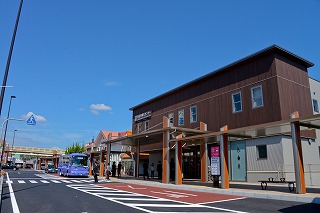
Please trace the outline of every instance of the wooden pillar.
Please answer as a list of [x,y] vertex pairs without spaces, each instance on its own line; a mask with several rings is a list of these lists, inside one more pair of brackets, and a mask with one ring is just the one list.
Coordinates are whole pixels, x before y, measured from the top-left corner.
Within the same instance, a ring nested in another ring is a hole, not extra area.
[[[208,180],[208,151],[207,144],[205,139],[201,139],[202,141],[201,145],[200,146],[201,165],[201,182],[207,182]],[[203,131],[207,131],[207,124],[203,123],[205,122],[200,122],[200,130]]]
[[104,171],[105,165],[104,167],[105,155],[105,150],[102,146],[100,153],[100,174],[99,172],[100,177],[103,177],[104,175]]
[[89,176],[92,176],[92,172],[94,160],[94,151],[92,150],[91,149],[90,158],[89,172]]
[[[226,189],[230,188],[229,187],[229,177],[228,158],[228,135],[226,134],[221,134],[220,137],[220,149],[221,167],[221,188]],[[221,132],[226,131],[228,130],[228,126],[225,126],[221,128],[220,129]]]
[[163,119],[163,129],[164,127],[163,136],[163,151],[162,162],[163,160],[162,167],[162,183],[164,183],[168,184],[170,180],[169,173],[170,175],[169,169],[170,151],[169,143],[170,137],[169,130],[164,129],[168,127],[169,127],[169,120],[168,118],[164,116]]
[[136,139],[135,145],[136,149],[135,157],[136,155],[135,164],[135,177],[137,177],[138,179],[139,175],[139,171],[140,155],[140,143],[139,139]]
[[[175,176],[175,184],[177,185],[181,185],[182,183],[182,143],[181,141],[177,141],[175,144]],[[182,134],[181,134],[176,137],[178,138],[182,138]]]
[[[293,151],[294,169],[295,173],[296,189],[296,193],[301,194],[306,194],[306,189],[304,171],[303,159],[302,148],[301,140],[300,125],[298,121],[296,122],[291,122],[291,129],[292,139]],[[290,115],[291,120],[292,119],[299,118],[299,116],[298,112],[295,112]]]
[[38,170],[41,170],[42,158],[40,157],[38,168]]

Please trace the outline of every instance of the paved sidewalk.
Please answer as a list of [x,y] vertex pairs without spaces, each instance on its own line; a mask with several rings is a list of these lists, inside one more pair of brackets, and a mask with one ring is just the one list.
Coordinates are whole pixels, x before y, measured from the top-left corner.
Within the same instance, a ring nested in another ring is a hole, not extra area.
[[268,185],[267,190],[262,190],[259,183],[255,184],[251,183],[237,182],[230,182],[230,189],[214,188],[212,182],[203,183],[198,180],[184,180],[182,185],[175,185],[174,183],[164,184],[157,180],[153,179],[144,180],[141,178],[137,178],[127,177],[117,178],[111,177],[110,179],[113,181],[121,182],[125,183],[136,184],[152,186],[165,188],[185,190],[223,194],[242,196],[248,197],[270,199],[301,202],[306,203],[313,203],[320,204],[320,187],[307,187],[307,193],[303,195],[290,192],[287,185],[282,185],[272,184]]

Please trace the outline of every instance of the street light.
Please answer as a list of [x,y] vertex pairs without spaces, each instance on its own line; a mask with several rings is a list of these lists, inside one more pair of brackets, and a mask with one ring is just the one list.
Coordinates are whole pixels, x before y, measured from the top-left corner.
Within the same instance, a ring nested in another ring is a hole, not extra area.
[[15,136],[15,132],[18,130],[14,130],[14,134],[13,138],[12,149],[13,151],[14,142]]
[[[26,121],[25,119],[11,118],[7,118],[9,119],[5,119],[2,124],[0,135],[0,141],[2,141],[2,135],[4,124],[8,122],[9,120],[22,121]],[[5,140],[3,140],[2,148],[1,159],[1,168],[2,170],[2,165],[4,164],[2,164],[4,152],[5,146]]]
[[[11,96],[10,99],[9,107],[7,117],[7,119],[9,119],[11,106],[12,99],[16,98],[16,96]],[[8,122],[6,122],[5,130],[4,135],[4,139],[3,143],[5,144],[7,130]]]

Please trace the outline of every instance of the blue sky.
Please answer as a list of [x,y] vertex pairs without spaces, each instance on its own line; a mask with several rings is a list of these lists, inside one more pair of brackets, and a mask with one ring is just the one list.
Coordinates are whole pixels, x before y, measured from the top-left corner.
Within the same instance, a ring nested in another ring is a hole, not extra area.
[[[6,142],[11,145],[13,141],[13,133],[16,128],[15,145],[48,148],[55,146],[64,149],[74,142],[87,143],[102,130],[123,131],[131,129],[132,112],[128,109],[134,106],[195,79],[271,45],[276,44],[314,63],[314,67],[309,69],[309,76],[320,80],[320,30],[319,26],[320,14],[320,0],[253,1],[173,0],[154,1],[150,0],[53,0],[24,0],[7,83],[11,88],[6,88],[1,117],[2,123],[7,114],[11,94],[17,96],[12,101],[10,118],[25,118],[31,113],[36,114],[37,126],[27,126],[25,122],[9,121]],[[0,71],[1,83],[3,78],[13,30],[19,4],[19,0],[0,0]]]

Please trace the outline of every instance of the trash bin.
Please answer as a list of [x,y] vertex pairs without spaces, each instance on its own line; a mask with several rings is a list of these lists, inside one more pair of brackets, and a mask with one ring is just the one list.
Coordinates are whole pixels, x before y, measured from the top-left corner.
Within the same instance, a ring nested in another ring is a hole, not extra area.
[[211,178],[213,182],[213,187],[215,188],[219,188],[219,176],[215,175],[214,175],[212,176],[211,177]]

